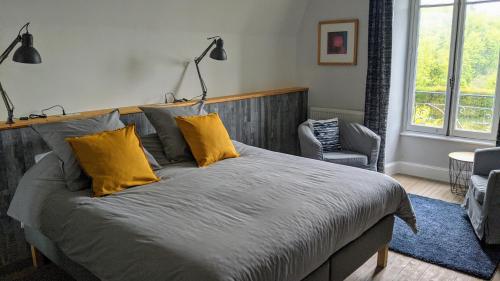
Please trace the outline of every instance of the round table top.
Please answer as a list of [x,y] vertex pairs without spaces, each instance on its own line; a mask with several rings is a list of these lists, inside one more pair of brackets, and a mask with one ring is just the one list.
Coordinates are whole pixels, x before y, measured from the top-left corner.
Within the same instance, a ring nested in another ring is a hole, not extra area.
[[449,158],[460,161],[467,162],[473,162],[474,156],[474,152],[453,152],[449,154]]

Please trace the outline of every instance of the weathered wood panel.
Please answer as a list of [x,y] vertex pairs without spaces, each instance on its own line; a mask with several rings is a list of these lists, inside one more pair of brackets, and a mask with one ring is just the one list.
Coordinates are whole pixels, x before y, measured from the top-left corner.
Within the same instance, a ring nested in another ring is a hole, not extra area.
[[[100,110],[87,111],[69,115],[54,115],[43,118],[24,120],[15,119],[15,124],[10,124],[0,123],[0,131],[28,127],[34,124],[38,124],[58,122],[69,120],[88,118],[109,112],[114,109],[98,109]],[[229,95],[218,97],[211,97],[206,100],[206,104],[218,103],[264,97],[294,93],[307,91],[309,89],[302,87],[293,87],[289,88],[284,88],[262,91],[246,93],[243,94]],[[181,107],[195,104],[197,100],[183,102],[164,104],[150,104],[147,106],[176,107]],[[118,108],[121,114],[130,114],[142,112],[138,106],[127,106]]]
[[[210,112],[218,112],[230,135],[234,139],[247,144],[275,151],[292,154],[298,154],[299,150],[297,131],[298,125],[307,119],[307,90],[285,94],[253,97],[213,103],[208,103],[205,108]],[[6,214],[9,204],[19,181],[25,171],[34,164],[34,155],[50,150],[39,136],[29,127],[22,127],[0,131],[0,266],[22,258],[28,257],[29,253],[22,230],[18,222],[10,218]],[[143,113],[139,112],[122,115],[121,119],[125,124],[135,123],[139,134],[143,135],[154,133],[154,129]]]

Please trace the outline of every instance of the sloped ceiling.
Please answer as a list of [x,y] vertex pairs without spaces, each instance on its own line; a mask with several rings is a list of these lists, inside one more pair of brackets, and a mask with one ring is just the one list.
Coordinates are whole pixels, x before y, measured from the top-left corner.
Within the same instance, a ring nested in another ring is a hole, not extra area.
[[[143,1],[129,0],[47,0],[40,1],[27,0],[0,0],[0,32],[5,26],[18,25],[25,21],[47,25],[58,23],[69,25],[81,26],[86,24],[99,25],[104,27],[145,28],[153,30],[160,29],[170,29],[187,32],[211,32],[215,30],[226,33],[248,33],[252,34],[275,33],[290,35],[296,35],[307,4],[307,0],[147,0]],[[22,19],[22,15],[26,15],[26,19]]]

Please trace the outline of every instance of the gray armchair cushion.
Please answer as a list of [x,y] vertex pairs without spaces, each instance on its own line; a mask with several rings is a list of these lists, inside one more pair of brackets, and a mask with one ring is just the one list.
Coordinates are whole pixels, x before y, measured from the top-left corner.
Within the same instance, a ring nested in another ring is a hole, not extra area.
[[299,140],[301,152],[301,156],[305,157],[319,160],[323,160],[323,156],[322,147],[321,143],[316,139],[309,125],[309,121],[305,121],[299,126],[298,131]]
[[476,175],[471,176],[470,187],[472,190],[472,194],[477,201],[481,204],[483,204],[487,188],[488,182],[488,178],[482,176]]
[[483,208],[483,215],[486,219],[485,226],[485,242],[489,244],[500,244],[500,169],[496,169],[491,171],[488,178],[488,184],[486,192],[484,199]]
[[341,145],[342,149],[359,153],[368,156],[368,162],[367,166],[372,170],[376,170],[380,147],[380,137],[372,131],[366,127],[360,124],[354,123],[340,122],[340,131]]
[[[500,244],[500,170],[492,170],[488,178],[485,192],[478,192],[479,190],[473,185],[471,177],[471,187],[467,192],[463,206],[465,208],[477,236],[480,240],[484,240],[488,244]],[[482,205],[479,200],[477,200],[483,198]],[[477,182],[477,177],[475,179]]]
[[[379,151],[380,147],[380,137],[369,129],[362,125],[354,123],[348,123],[340,121],[340,138],[342,150],[335,153],[323,153],[322,146],[320,142],[314,136],[310,123],[313,120],[308,120],[300,125],[298,130],[301,152],[302,156],[314,159],[363,168],[376,171]],[[353,158],[350,160],[346,159]]]
[[478,238],[488,244],[500,244],[500,148],[489,148],[476,150],[474,158],[473,175],[471,178],[470,187],[466,195],[463,206],[466,210],[476,234]]
[[328,162],[333,163],[351,166],[364,168],[366,167],[368,163],[368,159],[367,155],[360,154],[356,152],[348,151],[339,151],[335,152],[328,152],[323,154],[323,156],[324,160]]
[[474,159],[473,174],[488,177],[491,171],[496,169],[500,169],[500,147],[495,147],[493,148],[477,149],[474,155]]

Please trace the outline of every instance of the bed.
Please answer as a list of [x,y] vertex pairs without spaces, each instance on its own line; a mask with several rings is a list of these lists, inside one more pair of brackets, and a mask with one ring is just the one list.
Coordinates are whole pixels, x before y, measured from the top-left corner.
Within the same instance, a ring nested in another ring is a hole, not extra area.
[[416,232],[416,221],[410,202],[403,188],[393,178],[374,172],[270,151],[234,142],[241,157],[218,162],[206,168],[198,168],[191,162],[170,165],[158,171],[161,182],[133,188],[102,198],[91,198],[89,190],[70,192],[65,189],[56,157],[49,154],[27,172],[21,181],[8,212],[10,216],[24,223],[26,239],[32,246],[34,257],[39,251],[79,280],[276,280],[342,280],[378,251],[380,267],[387,263],[387,244],[391,240],[394,215],[403,220]]

